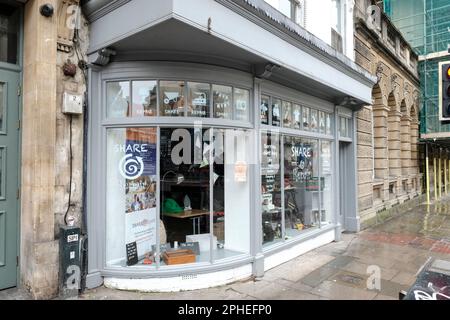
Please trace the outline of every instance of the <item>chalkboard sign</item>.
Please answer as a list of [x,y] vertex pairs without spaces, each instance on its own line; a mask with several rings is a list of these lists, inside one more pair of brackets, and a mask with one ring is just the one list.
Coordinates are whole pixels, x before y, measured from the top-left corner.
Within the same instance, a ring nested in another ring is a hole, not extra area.
[[127,265],[129,266],[137,264],[138,262],[137,244],[136,242],[132,242],[127,244],[126,245]]
[[180,249],[188,249],[192,250],[195,254],[195,255],[199,255],[200,254],[199,243],[200,242],[187,242],[183,243],[180,243],[179,246]]

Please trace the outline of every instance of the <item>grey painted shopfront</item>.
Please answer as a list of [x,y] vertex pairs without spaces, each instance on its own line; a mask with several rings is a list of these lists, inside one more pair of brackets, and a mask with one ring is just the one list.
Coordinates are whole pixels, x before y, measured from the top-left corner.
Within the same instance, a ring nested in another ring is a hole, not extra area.
[[[90,44],[87,209],[89,243],[88,288],[104,284],[114,288],[165,291],[198,288],[221,284],[253,275],[262,276],[265,270],[325,243],[339,239],[342,230],[359,231],[356,196],[355,113],[362,105],[371,103],[371,89],[375,79],[358,68],[354,63],[260,1],[217,0],[114,1],[106,5],[104,1],[90,0],[83,8],[91,24]],[[168,263],[167,252],[186,243],[197,243],[194,260],[179,264]],[[133,250],[137,251],[137,260],[132,261]]]

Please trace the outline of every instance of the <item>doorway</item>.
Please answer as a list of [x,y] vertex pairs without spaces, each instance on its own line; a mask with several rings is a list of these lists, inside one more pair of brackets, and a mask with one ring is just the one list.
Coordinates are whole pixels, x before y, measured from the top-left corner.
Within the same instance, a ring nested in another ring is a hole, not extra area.
[[346,218],[348,215],[350,200],[349,198],[351,193],[348,188],[349,182],[350,176],[351,178],[349,165],[351,162],[350,156],[351,148],[350,150],[351,143],[347,142],[340,141],[339,144],[339,217],[338,221],[341,225],[341,230],[344,231],[346,230]]
[[0,290],[16,286],[18,271],[18,237],[19,209],[18,205],[19,155],[19,104],[21,69],[20,64],[19,44],[21,24],[21,8],[5,4],[0,1]]

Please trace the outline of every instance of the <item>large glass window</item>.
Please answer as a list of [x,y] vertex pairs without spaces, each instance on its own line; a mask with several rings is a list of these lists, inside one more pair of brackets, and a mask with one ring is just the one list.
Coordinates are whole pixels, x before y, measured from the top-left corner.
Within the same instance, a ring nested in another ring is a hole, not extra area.
[[[181,264],[208,263],[250,252],[250,175],[248,150],[251,145],[251,135],[245,130],[202,128],[161,128],[159,137],[155,127],[149,128],[120,128],[107,130],[107,184],[106,188],[107,250],[107,266],[146,266],[150,268]],[[159,187],[159,200],[156,194]]]
[[275,133],[263,132],[261,135],[262,140],[261,175],[261,182],[262,218],[263,245],[270,244],[276,241],[282,240],[282,212],[281,173],[280,158],[281,154],[280,147],[280,135]]
[[20,21],[19,12],[18,8],[11,6],[6,4],[0,3],[0,62],[4,62],[14,64],[18,64],[18,47],[19,39]]
[[332,170],[332,143],[329,141],[321,140],[320,157],[320,161],[321,187],[321,225],[323,226],[328,224],[332,222],[332,199],[333,195]]
[[157,161],[157,133],[156,128],[121,128],[119,129],[108,129],[107,134],[107,157],[106,206],[106,243],[107,247],[106,254],[106,261],[108,266],[123,266],[135,264],[138,260],[142,261],[151,254],[152,248],[157,242],[156,236],[159,223],[156,207]]
[[285,218],[286,237],[289,238],[294,236],[305,230],[319,226],[318,214],[319,208],[319,178],[318,155],[318,142],[317,140],[288,136],[284,136],[284,190],[285,204],[284,208]]
[[262,132],[261,188],[262,212],[262,229],[264,246],[289,239],[308,231],[320,228],[332,222],[332,155],[332,143],[325,140],[319,140],[268,132]]

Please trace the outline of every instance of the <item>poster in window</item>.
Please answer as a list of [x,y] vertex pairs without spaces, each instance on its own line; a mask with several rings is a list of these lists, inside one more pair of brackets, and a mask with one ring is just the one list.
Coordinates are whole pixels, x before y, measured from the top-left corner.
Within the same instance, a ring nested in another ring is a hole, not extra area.
[[313,168],[313,149],[311,145],[307,143],[297,143],[292,145],[291,149],[293,162],[294,165],[292,174],[294,182],[302,182],[310,180],[312,178]]
[[138,257],[141,258],[147,253],[151,251],[151,246],[156,244],[156,229],[158,221],[156,211],[156,129],[152,128],[128,128],[125,146],[125,155],[119,165],[119,169],[122,176],[126,179],[125,196],[125,222],[126,230],[125,235],[126,245],[136,242],[137,252]]

